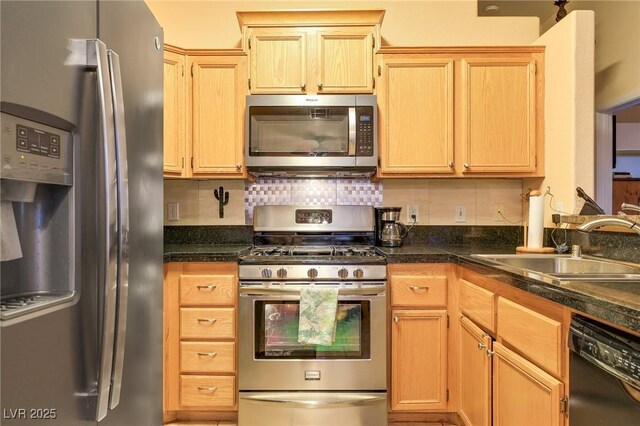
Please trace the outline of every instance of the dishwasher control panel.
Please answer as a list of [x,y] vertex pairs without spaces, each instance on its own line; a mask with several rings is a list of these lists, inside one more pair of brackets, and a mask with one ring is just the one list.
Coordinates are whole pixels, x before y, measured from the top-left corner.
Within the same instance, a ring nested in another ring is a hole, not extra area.
[[640,388],[640,338],[594,321],[581,317],[577,317],[572,320],[570,331],[569,344],[570,349],[618,377],[629,382]]

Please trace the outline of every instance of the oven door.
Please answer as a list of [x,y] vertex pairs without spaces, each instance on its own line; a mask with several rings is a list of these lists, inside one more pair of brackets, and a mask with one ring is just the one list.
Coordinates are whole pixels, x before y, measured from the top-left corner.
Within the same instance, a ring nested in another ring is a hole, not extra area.
[[239,390],[359,390],[378,391],[386,389],[386,307],[384,286],[368,288],[341,289],[339,293],[335,343],[330,346],[304,345],[297,342],[299,290],[277,288],[245,287],[241,286],[239,304]]

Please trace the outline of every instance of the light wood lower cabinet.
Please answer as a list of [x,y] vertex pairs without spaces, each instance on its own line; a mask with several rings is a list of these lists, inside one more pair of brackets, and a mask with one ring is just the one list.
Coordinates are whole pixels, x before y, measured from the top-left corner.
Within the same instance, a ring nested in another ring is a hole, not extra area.
[[220,411],[230,412],[236,410],[236,380],[237,364],[236,357],[237,316],[236,303],[237,279],[237,263],[170,263],[165,265],[164,292],[164,406],[165,418],[172,418],[171,413],[209,412]]
[[530,425],[558,426],[564,424],[564,416],[561,410],[561,400],[564,394],[564,386],[562,382],[501,344],[496,342],[494,346],[493,367],[493,424],[497,426]]
[[459,321],[460,329],[460,376],[462,380],[460,388],[460,403],[459,414],[466,425],[481,426],[491,425],[491,378],[492,364],[487,352],[492,350],[492,338],[466,317],[461,317]]
[[447,360],[448,328],[447,304],[448,282],[450,266],[446,264],[390,264],[388,268],[392,310],[390,326],[391,332],[391,410],[396,412],[415,411],[446,411],[448,402],[448,364]]
[[446,311],[416,310],[394,310],[392,326],[392,384],[392,410],[410,411],[430,409],[445,409],[447,402],[446,396],[447,372],[446,348],[447,340],[447,316]]

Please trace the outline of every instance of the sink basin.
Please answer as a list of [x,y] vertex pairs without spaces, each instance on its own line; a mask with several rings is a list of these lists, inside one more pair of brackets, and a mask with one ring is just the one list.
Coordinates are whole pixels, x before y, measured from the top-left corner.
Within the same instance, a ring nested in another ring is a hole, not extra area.
[[536,273],[551,278],[554,282],[571,281],[640,281],[640,268],[607,260],[601,260],[593,258],[572,258],[567,255],[473,255],[473,257],[482,259],[497,266],[511,271]]

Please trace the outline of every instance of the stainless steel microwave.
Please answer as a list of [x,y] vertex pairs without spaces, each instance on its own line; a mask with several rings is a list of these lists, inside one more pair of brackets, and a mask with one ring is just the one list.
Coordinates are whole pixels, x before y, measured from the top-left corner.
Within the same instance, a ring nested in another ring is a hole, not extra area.
[[309,177],[362,177],[375,175],[378,157],[377,144],[377,116],[376,95],[248,95],[246,104],[245,153],[245,164],[249,173],[256,176]]

